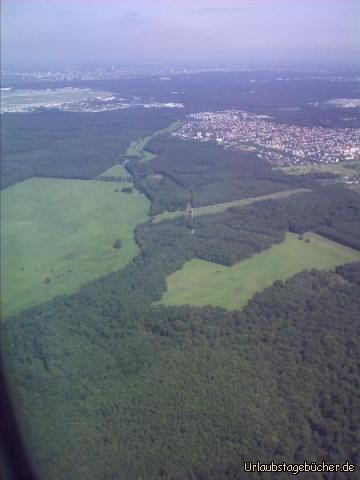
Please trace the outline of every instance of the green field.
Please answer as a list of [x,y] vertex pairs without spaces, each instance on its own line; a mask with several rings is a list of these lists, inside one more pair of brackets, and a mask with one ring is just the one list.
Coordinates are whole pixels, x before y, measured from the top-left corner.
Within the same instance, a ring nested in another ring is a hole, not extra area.
[[[149,204],[145,196],[135,191],[131,194],[116,192],[117,183],[98,181],[68,180],[33,178],[7,188],[1,192],[2,205],[1,252],[2,266],[1,287],[2,316],[4,317],[47,300],[57,295],[76,291],[82,284],[96,277],[121,268],[139,252],[133,238],[133,233],[136,225],[146,220]],[[113,248],[113,242],[119,238],[122,242],[122,247],[118,249]]]
[[315,268],[322,269],[330,269],[341,264],[357,261],[360,261],[360,252],[334,242],[314,233],[305,234],[303,239],[308,239],[309,243],[299,239],[295,234],[287,233],[285,241],[246,260],[229,267],[197,259],[192,260],[184,265],[182,269],[169,276],[167,280],[168,288],[159,303],[170,305],[190,304],[196,306],[203,306],[209,304],[215,305],[230,309],[240,309],[257,293],[270,286],[276,280],[284,280],[303,270]]
[[130,175],[122,164],[116,164],[111,167],[99,175],[100,178],[108,176],[109,177],[129,177]]
[[[259,201],[263,200],[285,198],[289,196],[294,194],[299,193],[310,191],[310,189],[300,188],[291,190],[278,192],[271,194],[254,197],[246,198],[238,200],[199,207],[193,209],[194,216],[220,213],[225,211],[231,207],[236,207],[245,206],[253,203]],[[186,214],[188,210],[176,210],[178,211],[170,212],[167,211],[155,216],[152,221],[155,223],[165,220],[173,219]]]

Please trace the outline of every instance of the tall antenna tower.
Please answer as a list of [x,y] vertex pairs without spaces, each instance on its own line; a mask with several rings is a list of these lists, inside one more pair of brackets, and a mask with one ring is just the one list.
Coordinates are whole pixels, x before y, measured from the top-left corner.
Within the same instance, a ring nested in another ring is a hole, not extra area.
[[187,213],[188,225],[191,230],[192,235],[194,232],[195,234],[194,219],[194,197],[193,190],[190,190],[190,201],[188,202],[187,209]]

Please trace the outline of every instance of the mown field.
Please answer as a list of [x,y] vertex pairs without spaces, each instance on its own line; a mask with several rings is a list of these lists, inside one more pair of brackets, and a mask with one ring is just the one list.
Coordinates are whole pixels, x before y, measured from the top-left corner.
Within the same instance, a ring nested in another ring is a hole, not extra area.
[[334,242],[314,233],[307,233],[300,241],[297,234],[287,233],[285,241],[273,247],[246,260],[229,267],[197,259],[187,262],[182,269],[169,276],[167,280],[167,290],[159,303],[170,305],[176,305],[187,304],[196,306],[215,305],[230,309],[241,309],[257,293],[272,285],[275,280],[284,280],[305,269],[330,269],[336,266],[350,262],[360,261],[360,252]]
[[[1,251],[2,267],[1,310],[4,317],[47,300],[57,295],[76,291],[81,285],[89,280],[120,268],[139,252],[133,238],[134,227],[146,219],[149,206],[148,200],[136,191],[130,194],[115,191],[119,184],[111,182],[33,178],[1,191],[2,207]],[[112,248],[116,239],[121,239],[123,246],[119,249]]]

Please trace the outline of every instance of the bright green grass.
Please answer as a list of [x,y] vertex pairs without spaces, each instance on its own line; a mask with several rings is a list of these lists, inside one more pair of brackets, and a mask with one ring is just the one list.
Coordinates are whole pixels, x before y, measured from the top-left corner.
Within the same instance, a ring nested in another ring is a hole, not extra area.
[[[297,193],[306,192],[311,191],[308,189],[301,188],[278,192],[270,194],[254,197],[246,198],[239,200],[221,203],[194,208],[193,211],[194,216],[220,213],[225,211],[231,207],[245,206],[261,200],[284,198]],[[178,210],[173,212],[164,212],[155,216],[152,221],[155,223],[157,223],[163,220],[173,219],[186,214],[188,212],[185,210]]]
[[287,233],[285,241],[244,261],[237,263],[231,267],[227,267],[198,259],[194,259],[186,263],[182,269],[169,276],[167,280],[168,288],[160,302],[169,305],[189,304],[196,306],[203,306],[209,304],[216,305],[230,309],[240,309],[257,293],[270,286],[276,280],[284,280],[303,270],[315,268],[322,269],[330,269],[338,265],[355,261],[360,261],[360,252],[334,242],[314,233],[308,233],[303,237],[310,239],[309,243],[299,239],[295,234]]
[[115,165],[111,167],[105,171],[100,174],[100,177],[106,176],[117,177],[128,177],[130,176],[129,172],[127,172],[124,166],[120,164],[115,164]]
[[[149,203],[145,196],[135,191],[131,194],[116,192],[117,183],[98,181],[87,181],[33,178],[17,184],[2,191],[1,270],[2,289],[1,287],[2,315],[6,316],[49,299],[57,295],[72,292],[89,280],[120,268],[139,252],[133,238],[134,227],[138,224],[146,220]],[[115,249],[111,246],[118,237],[122,242],[122,249]],[[47,276],[52,280],[49,284],[43,283]]]

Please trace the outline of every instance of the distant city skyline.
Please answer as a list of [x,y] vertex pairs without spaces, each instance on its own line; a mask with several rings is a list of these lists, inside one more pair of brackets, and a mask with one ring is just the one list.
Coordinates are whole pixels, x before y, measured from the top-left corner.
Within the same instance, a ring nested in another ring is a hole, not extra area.
[[175,64],[198,63],[210,65],[243,64],[253,65],[302,64],[335,64],[360,65],[360,2],[356,0],[257,0],[172,0],[136,0],[132,1],[100,0],[3,0],[1,16],[2,30],[2,68],[10,68],[19,65],[34,67],[76,64]]

